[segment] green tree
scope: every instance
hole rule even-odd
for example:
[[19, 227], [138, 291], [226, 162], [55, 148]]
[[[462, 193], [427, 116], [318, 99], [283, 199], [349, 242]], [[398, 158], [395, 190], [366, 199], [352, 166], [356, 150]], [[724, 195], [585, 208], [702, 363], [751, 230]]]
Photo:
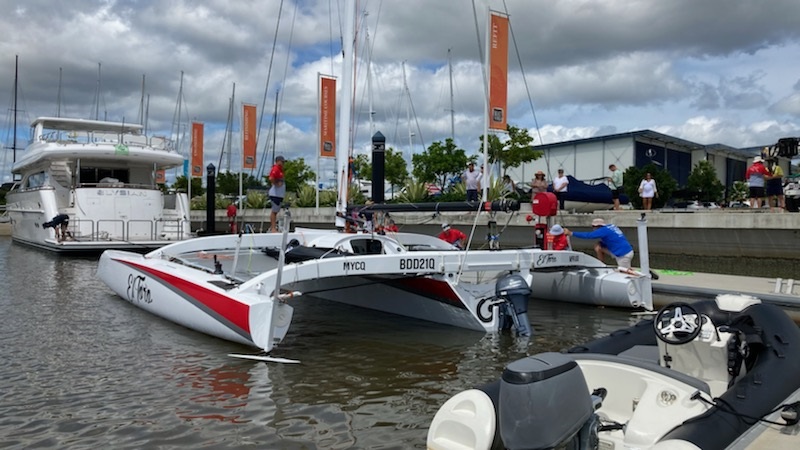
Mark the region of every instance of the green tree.
[[[222, 172], [217, 174], [216, 179], [216, 193], [224, 195], [238, 195], [239, 191], [239, 173], [233, 172]], [[247, 174], [242, 174], [242, 185], [243, 191], [252, 188], [264, 188], [263, 184], [254, 176]]]
[[[526, 128], [519, 128], [509, 124], [507, 127], [508, 133], [508, 139], [502, 142], [497, 135], [492, 134], [488, 136], [488, 150], [489, 162], [492, 164], [499, 162], [501, 166], [502, 174], [505, 175], [508, 169], [518, 167], [525, 163], [533, 161], [543, 156], [543, 152], [539, 150], [535, 150], [532, 144], [534, 139]], [[482, 153], [483, 134], [480, 137], [481, 146], [478, 153]]]
[[353, 170], [354, 172], [353, 177], [361, 180], [372, 180], [372, 167], [369, 156], [365, 154], [359, 154], [354, 157], [353, 162]]
[[687, 188], [699, 201], [708, 202], [721, 202], [724, 194], [725, 188], [719, 180], [715, 169], [709, 161], [701, 160], [695, 166], [689, 175], [687, 182]]
[[385, 153], [385, 178], [391, 185], [400, 186], [404, 185], [408, 179], [408, 173], [406, 161], [403, 157], [401, 152], [396, 151], [392, 148], [388, 148]]
[[[308, 182], [316, 179], [316, 175], [309, 166], [305, 163], [304, 158], [299, 158], [292, 160], [288, 159], [284, 161], [283, 169], [287, 192], [298, 192], [302, 186], [308, 184]], [[268, 176], [264, 177], [268, 180]]]
[[433, 142], [422, 154], [414, 154], [412, 158], [413, 174], [419, 181], [427, 182], [431, 182], [439, 186], [443, 191], [446, 186], [448, 179], [454, 175], [459, 175], [464, 171], [468, 159], [463, 149], [457, 148], [452, 138], [447, 138], [444, 144], [440, 141]]
[[[191, 194], [193, 197], [200, 196], [205, 194], [205, 190], [202, 186], [202, 178], [197, 177], [193, 177], [191, 183]], [[188, 193], [188, 188], [187, 177], [181, 175], [176, 178], [176, 180], [171, 186], [171, 188], [177, 190]]]
[[638, 209], [642, 209], [642, 201], [638, 191], [639, 185], [644, 178], [646, 173], [650, 173], [656, 182], [658, 195], [653, 202], [653, 208], [662, 208], [670, 198], [672, 194], [678, 187], [677, 182], [668, 172], [651, 163], [641, 168], [633, 167], [629, 167], [624, 173], [624, 187], [625, 193], [634, 207]]
[[733, 201], [747, 202], [749, 198], [749, 187], [747, 181], [734, 181], [728, 200]]

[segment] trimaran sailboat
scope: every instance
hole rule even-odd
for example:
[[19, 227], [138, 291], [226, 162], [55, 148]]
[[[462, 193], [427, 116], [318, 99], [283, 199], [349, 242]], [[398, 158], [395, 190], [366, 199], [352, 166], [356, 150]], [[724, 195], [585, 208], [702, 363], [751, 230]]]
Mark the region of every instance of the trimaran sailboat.
[[[536, 297], [628, 307], [652, 307], [649, 276], [621, 272], [581, 252], [532, 249], [459, 251], [433, 236], [399, 232], [390, 236], [345, 233], [329, 230], [296, 229], [285, 233], [211, 236], [176, 243], [144, 255], [110, 250], [101, 255], [97, 275], [118, 295], [137, 306], [192, 329], [270, 352], [287, 334], [293, 316], [292, 297], [301, 294], [483, 332], [494, 332], [514, 326], [521, 335], [531, 333], [527, 318], [527, 303], [531, 290]], [[353, 35], [345, 38], [338, 139], [337, 174], [339, 178], [336, 225], [343, 230], [347, 214], [348, 165], [350, 100], [353, 71]], [[354, 0], [346, 1], [345, 33], [353, 33], [356, 10]], [[497, 276], [489, 281], [477, 281], [488, 272]], [[646, 242], [646, 229], [642, 220], [640, 242]], [[287, 212], [283, 229], [289, 229]], [[508, 207], [500, 202], [495, 208]], [[291, 258], [304, 252], [305, 257]]]

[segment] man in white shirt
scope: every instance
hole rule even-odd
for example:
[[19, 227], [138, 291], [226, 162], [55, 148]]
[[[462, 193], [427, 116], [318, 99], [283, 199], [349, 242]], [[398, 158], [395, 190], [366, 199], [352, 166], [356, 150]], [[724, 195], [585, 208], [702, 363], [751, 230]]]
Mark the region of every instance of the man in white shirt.
[[558, 175], [553, 181], [553, 191], [557, 198], [559, 203], [559, 209], [563, 211], [565, 199], [563, 195], [567, 193], [569, 181], [567, 177], [564, 173], [563, 169], [558, 169]]
[[480, 189], [481, 172], [474, 169], [474, 162], [469, 162], [467, 166], [468, 167], [463, 176], [466, 188], [466, 201], [478, 201], [478, 192]]

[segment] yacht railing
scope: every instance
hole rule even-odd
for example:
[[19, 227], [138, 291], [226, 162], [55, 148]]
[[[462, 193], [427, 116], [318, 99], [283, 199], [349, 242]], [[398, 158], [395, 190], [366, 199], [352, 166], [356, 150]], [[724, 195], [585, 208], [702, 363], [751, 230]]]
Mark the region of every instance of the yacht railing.
[[[185, 239], [190, 237], [189, 233], [184, 229], [184, 221], [179, 219], [143, 220], [145, 219], [126, 220], [122, 219], [112, 220], [105, 219], [97, 220], [75, 218], [70, 220], [68, 231], [72, 234], [72, 238], [77, 241], [122, 241], [126, 242], [149, 241], [172, 241]], [[144, 229], [148, 230], [144, 234], [140, 231]], [[123, 235], [118, 234], [120, 229]]]
[[148, 147], [158, 150], [172, 152], [174, 151], [172, 141], [163, 137], [157, 136], [150, 137], [143, 135], [94, 132], [48, 131], [38, 136], [37, 140], [43, 142], [56, 143], [64, 145], [75, 144], [122, 144], [129, 147]]

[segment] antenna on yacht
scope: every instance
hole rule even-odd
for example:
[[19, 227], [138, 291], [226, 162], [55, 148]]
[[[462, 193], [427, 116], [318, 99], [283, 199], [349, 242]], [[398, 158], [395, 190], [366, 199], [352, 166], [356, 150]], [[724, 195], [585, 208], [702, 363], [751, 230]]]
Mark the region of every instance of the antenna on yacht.
[[56, 117], [61, 117], [61, 113], [62, 91], [62, 74], [63, 70], [60, 66], [59, 71], [59, 78], [57, 94], [57, 106]]

